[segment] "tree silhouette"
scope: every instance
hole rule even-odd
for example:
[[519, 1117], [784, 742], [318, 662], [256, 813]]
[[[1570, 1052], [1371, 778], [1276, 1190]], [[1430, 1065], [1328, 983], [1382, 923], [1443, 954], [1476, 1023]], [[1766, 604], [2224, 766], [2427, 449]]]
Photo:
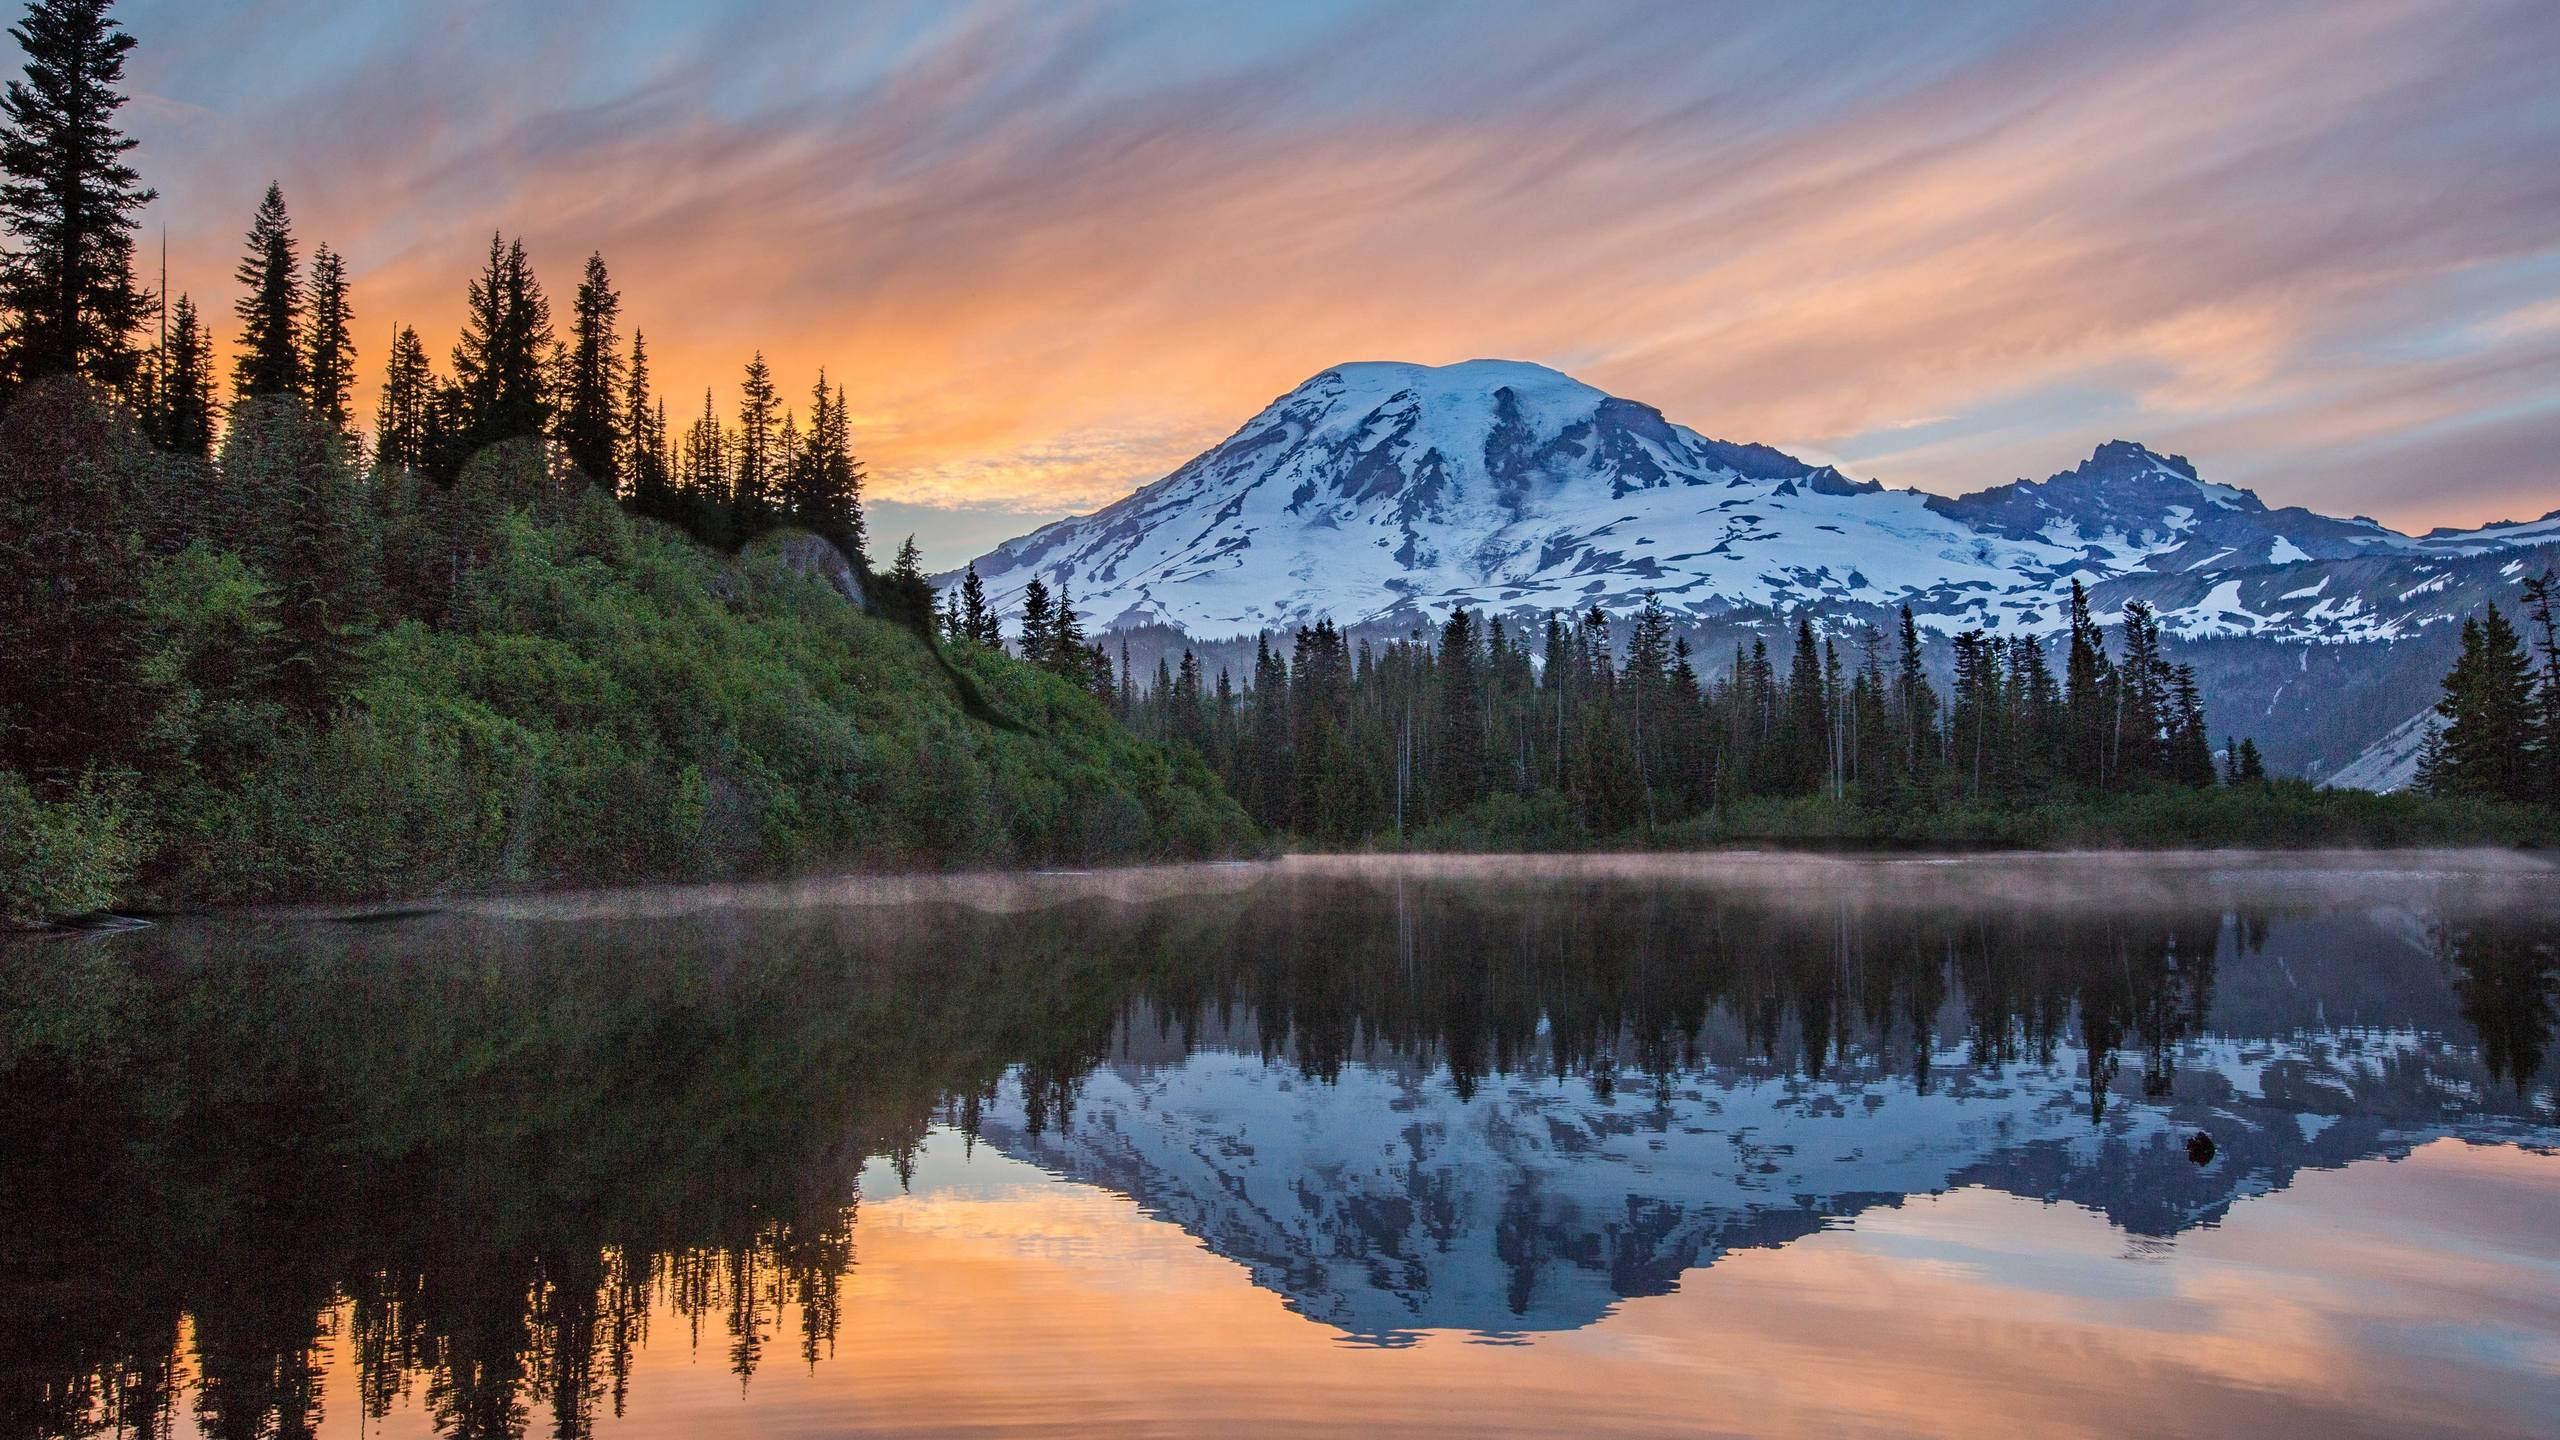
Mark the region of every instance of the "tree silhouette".
[[357, 442], [352, 419], [357, 353], [353, 338], [348, 279], [343, 258], [325, 244], [315, 247], [309, 283], [308, 351], [304, 366], [309, 404], [346, 442], [352, 451]]
[[246, 291], [234, 306], [241, 325], [234, 365], [234, 397], [238, 399], [305, 393], [306, 374], [301, 332], [304, 318], [304, 293], [295, 238], [280, 185], [270, 183], [247, 232], [246, 251], [234, 275]]
[[123, 157], [136, 144], [115, 125], [125, 56], [135, 42], [107, 16], [111, 0], [36, 0], [11, 32], [27, 59], [22, 78], [9, 81], [0, 104], [0, 218], [15, 243], [0, 258], [0, 308], [15, 320], [0, 337], [0, 377], [10, 389], [49, 375], [78, 375], [121, 395], [134, 384], [136, 359], [129, 338], [144, 320], [146, 299], [132, 277], [133, 235], [141, 208], [156, 197]]

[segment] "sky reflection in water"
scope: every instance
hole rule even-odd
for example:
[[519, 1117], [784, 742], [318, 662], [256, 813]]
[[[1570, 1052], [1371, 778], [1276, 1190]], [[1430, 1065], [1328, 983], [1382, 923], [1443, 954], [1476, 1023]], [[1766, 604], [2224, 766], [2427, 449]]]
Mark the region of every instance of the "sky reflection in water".
[[1440, 863], [1116, 876], [980, 895], [724, 894], [718, 906], [590, 898], [354, 927], [270, 916], [12, 950], [0, 984], [6, 1130], [0, 1133], [0, 1435], [73, 1433], [120, 1419], [191, 1433], [1556, 1433], [2538, 1433], [2560, 1406], [2560, 1130], [2547, 1051], [2560, 975], [2560, 922], [2544, 868], [2397, 859], [2382, 867], [2168, 861], [2132, 869], [1735, 862], [1700, 880], [1662, 862], [1482, 874]]

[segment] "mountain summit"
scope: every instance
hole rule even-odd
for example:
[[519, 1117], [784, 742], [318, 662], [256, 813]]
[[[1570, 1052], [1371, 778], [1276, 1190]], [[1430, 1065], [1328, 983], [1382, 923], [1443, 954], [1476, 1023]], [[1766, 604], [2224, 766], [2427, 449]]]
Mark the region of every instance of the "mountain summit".
[[1713, 439], [1542, 365], [1476, 359], [1443, 367], [1368, 362], [1329, 368], [1277, 399], [1216, 447], [1116, 504], [1007, 543], [975, 563], [996, 604], [1010, 609], [1032, 575], [1066, 590], [1097, 629], [1165, 624], [1204, 641], [1330, 619], [1392, 630], [1429, 623], [1459, 606], [1508, 613], [1633, 608], [1649, 593], [1693, 620], [1744, 612], [1852, 614], [1910, 604], [1930, 630], [2051, 631], [2066, 585], [2144, 578], [2181, 581], [2152, 599], [2177, 635], [2285, 632], [2350, 639], [2409, 618], [2371, 608], [2260, 607], [2278, 598], [2215, 589], [2236, 575], [2304, 562], [2465, 554], [2497, 543], [2478, 531], [2411, 539], [2370, 522], [2267, 507], [2253, 492], [2204, 481], [2188, 460], [2116, 439], [2071, 471], [1952, 497], [1888, 490], [1761, 445]]

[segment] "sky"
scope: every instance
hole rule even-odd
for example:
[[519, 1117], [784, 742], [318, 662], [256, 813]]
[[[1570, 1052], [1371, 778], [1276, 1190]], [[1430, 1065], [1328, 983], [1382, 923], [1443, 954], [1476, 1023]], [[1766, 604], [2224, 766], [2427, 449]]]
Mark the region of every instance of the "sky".
[[743, 362], [760, 349], [802, 410], [819, 367], [848, 386], [877, 534], [915, 533], [936, 566], [1157, 479], [1311, 375], [1343, 361], [1508, 358], [1546, 363], [1718, 438], [1766, 443], [1891, 485], [1954, 492], [2069, 468], [2107, 438], [2140, 440], [2267, 498], [2416, 529], [2542, 515], [2560, 496], [2560, 5], [2510, 4], [1733, 6], [1679, 3], [757, 3], [658, 0], [125, 0], [135, 161], [161, 195], [146, 215], [145, 262], [214, 315], [225, 347], [243, 231], [268, 181], [281, 183], [305, 246], [324, 240], [349, 258], [367, 411], [391, 328], [414, 324], [441, 358], [492, 230], [523, 237], [560, 311], [590, 250], [604, 254], [680, 428], [707, 386], [730, 412]]

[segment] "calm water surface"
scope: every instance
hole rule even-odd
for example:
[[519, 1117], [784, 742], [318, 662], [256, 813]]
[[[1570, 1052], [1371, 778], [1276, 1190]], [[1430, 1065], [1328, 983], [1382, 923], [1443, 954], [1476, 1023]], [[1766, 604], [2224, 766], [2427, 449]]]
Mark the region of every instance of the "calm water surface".
[[2507, 856], [2265, 860], [1298, 862], [1081, 876], [824, 884], [494, 902], [352, 922], [314, 914], [190, 920], [121, 935], [0, 945], [0, 1437], [73, 1435], [1995, 1434], [2551, 1435], [2560, 1425], [2560, 1112], [2549, 1051], [2560, 993], [2560, 870]]

